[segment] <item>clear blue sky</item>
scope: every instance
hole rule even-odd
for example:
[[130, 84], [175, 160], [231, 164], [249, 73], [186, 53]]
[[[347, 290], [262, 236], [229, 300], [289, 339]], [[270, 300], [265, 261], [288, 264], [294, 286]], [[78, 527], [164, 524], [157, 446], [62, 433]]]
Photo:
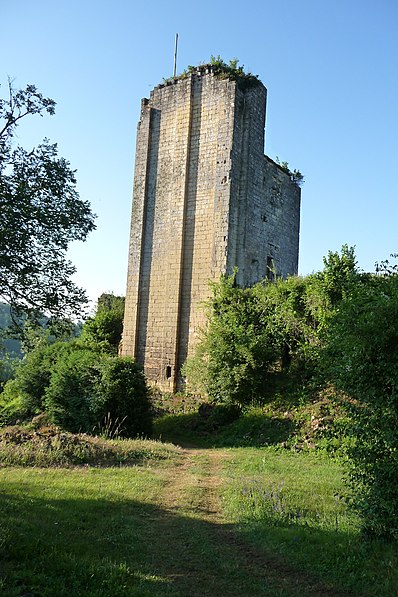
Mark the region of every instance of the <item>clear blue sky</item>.
[[69, 254], [77, 269], [76, 281], [87, 290], [93, 301], [103, 292], [125, 293], [135, 138], [141, 98], [149, 95], [151, 88], [172, 74], [175, 32], [180, 35], [178, 70], [220, 54], [225, 61], [236, 56], [247, 69], [258, 75], [268, 89], [266, 152], [304, 173], [299, 273], [306, 274], [322, 268], [322, 256], [344, 244], [355, 245], [360, 268], [373, 271], [374, 262], [398, 251], [397, 225], [398, 219], [398, 74], [398, 4], [396, 0], [256, 0], [249, 2], [203, 0], [197, 3], [184, 1], [55, 0], [0, 0], [1, 35], [0, 40], [0, 80], [4, 94], [8, 74], [17, 88], [33, 82], [43, 94], [57, 100], [56, 116], [34, 117], [19, 127], [19, 142], [25, 146], [37, 144], [45, 136], [58, 143], [60, 152], [77, 170], [79, 196], [89, 201], [97, 217], [97, 229], [85, 243], [75, 243]]

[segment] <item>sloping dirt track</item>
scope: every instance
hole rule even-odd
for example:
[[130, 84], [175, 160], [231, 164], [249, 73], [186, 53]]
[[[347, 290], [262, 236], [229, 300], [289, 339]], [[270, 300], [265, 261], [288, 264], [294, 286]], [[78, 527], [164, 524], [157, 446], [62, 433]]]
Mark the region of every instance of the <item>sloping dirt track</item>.
[[[212, 551], [211, 564], [206, 568], [195, 564], [195, 558], [198, 554], [190, 542], [193, 538], [184, 538], [180, 531], [176, 541], [187, 541], [188, 559], [189, 563], [184, 574], [184, 584], [179, 588], [179, 575], [170, 575], [177, 595], [226, 597], [263, 595], [292, 597], [299, 595], [303, 597], [321, 596], [330, 597], [351, 595], [321, 583], [310, 575], [293, 567], [287, 562], [276, 556], [266, 554], [246, 542], [235, 527], [223, 516], [220, 489], [223, 482], [223, 464], [228, 457], [228, 451], [220, 449], [204, 449], [184, 448], [180, 465], [169, 471], [166, 487], [161, 497], [162, 509], [172, 515], [199, 522], [201, 527], [195, 527], [203, 538], [203, 558]], [[191, 580], [189, 591], [187, 591], [187, 580]], [[169, 543], [173, 543], [172, 536]]]

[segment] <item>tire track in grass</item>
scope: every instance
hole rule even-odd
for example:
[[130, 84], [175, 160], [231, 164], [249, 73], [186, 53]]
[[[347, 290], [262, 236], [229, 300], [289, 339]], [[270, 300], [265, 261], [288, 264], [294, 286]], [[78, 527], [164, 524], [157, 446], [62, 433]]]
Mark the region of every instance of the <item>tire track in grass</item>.
[[[165, 511], [184, 519], [200, 522], [200, 527], [191, 527], [188, 531], [191, 535], [189, 539], [190, 550], [189, 569], [184, 576], [185, 588], [190, 580], [192, 584], [188, 592], [181, 586], [182, 593], [178, 588], [182, 576], [172, 576], [177, 595], [215, 597], [220, 594], [224, 597], [243, 596], [254, 597], [260, 595], [278, 596], [341, 597], [351, 595], [320, 582], [309, 574], [299, 570], [278, 556], [269, 555], [249, 544], [240, 536], [235, 526], [225, 519], [222, 511], [221, 490], [223, 482], [223, 464], [228, 458], [228, 452], [221, 449], [203, 449], [185, 448], [182, 452], [182, 459], [178, 465], [168, 471], [166, 486], [161, 498], [161, 506]], [[196, 544], [192, 533], [195, 528], [200, 534], [201, 550]], [[179, 548], [174, 542], [175, 556], [179, 557]], [[182, 541], [181, 530], [177, 540]]]

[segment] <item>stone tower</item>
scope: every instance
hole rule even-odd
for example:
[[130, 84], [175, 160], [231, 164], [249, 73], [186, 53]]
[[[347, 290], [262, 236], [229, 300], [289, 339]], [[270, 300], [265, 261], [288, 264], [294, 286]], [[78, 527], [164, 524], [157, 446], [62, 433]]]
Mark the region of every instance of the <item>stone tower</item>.
[[200, 327], [205, 323], [202, 305], [209, 296], [209, 282], [238, 267], [237, 282], [241, 285], [250, 285], [274, 273], [283, 277], [297, 273], [298, 260], [300, 205], [300, 189], [288, 173], [264, 154], [264, 140], [266, 89], [260, 81], [243, 90], [236, 81], [218, 77], [209, 66], [203, 66], [188, 75], [156, 87], [147, 99], [142, 99], [140, 120], [138, 124], [127, 287], [122, 354], [133, 356], [144, 368], [148, 378], [164, 390], [174, 391], [179, 385], [180, 368], [195, 345]]

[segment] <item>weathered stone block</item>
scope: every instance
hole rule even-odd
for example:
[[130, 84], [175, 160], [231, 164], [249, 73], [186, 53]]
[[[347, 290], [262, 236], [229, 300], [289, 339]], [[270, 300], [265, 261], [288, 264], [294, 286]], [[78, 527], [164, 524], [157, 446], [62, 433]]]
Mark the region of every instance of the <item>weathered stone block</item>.
[[264, 154], [264, 137], [266, 88], [261, 84], [242, 93], [234, 81], [218, 79], [209, 69], [199, 69], [196, 73], [166, 86], [158, 86], [150, 93], [150, 99], [142, 100], [140, 121], [138, 125], [129, 256], [129, 266], [122, 354], [134, 356], [144, 367], [148, 378], [164, 389], [173, 391], [180, 382], [179, 371], [187, 356], [194, 348], [199, 328], [205, 324], [202, 305], [209, 295], [209, 282], [238, 267], [237, 282], [248, 286], [269, 275], [270, 262], [278, 275], [284, 276], [297, 273], [300, 212], [300, 190], [287, 173]]

